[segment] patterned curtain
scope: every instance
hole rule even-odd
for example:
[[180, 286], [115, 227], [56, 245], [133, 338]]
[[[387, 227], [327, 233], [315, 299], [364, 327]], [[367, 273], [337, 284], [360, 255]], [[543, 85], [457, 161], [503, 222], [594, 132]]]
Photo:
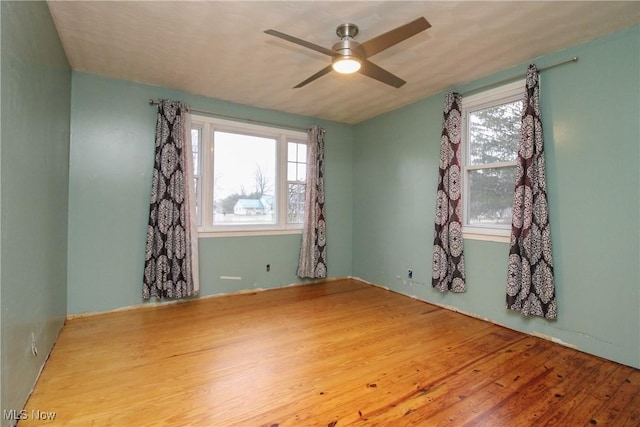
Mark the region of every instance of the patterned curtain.
[[327, 277], [326, 218], [325, 213], [324, 174], [324, 141], [325, 129], [315, 126], [308, 129], [307, 164], [307, 172], [303, 232], [297, 272], [297, 276], [303, 278], [323, 278]]
[[548, 206], [547, 200], [543, 135], [540, 111], [539, 75], [535, 65], [530, 65], [527, 75], [517, 164], [508, 273], [506, 303], [507, 308], [520, 311], [525, 316], [530, 314], [552, 319], [557, 318], [557, 311]]
[[197, 238], [193, 176], [193, 163], [190, 139], [190, 117], [187, 106], [177, 101], [163, 100], [159, 102], [156, 130], [155, 154], [146, 249], [143, 285], [143, 298], [147, 299], [151, 297], [179, 299], [199, 293]]
[[441, 141], [439, 175], [436, 206], [432, 274], [432, 286], [441, 291], [462, 292], [466, 291], [462, 228], [461, 171], [461, 95], [454, 93], [448, 93], [445, 97], [444, 115]]

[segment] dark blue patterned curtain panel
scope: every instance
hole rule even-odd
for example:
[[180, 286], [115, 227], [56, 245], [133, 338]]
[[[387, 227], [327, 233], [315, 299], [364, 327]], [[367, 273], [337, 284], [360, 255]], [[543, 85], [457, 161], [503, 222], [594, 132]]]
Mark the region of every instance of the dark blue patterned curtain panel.
[[539, 73], [534, 65], [530, 65], [527, 75], [517, 164], [507, 285], [506, 307], [513, 310], [519, 310], [524, 316], [534, 315], [552, 319], [557, 318], [557, 309], [547, 195], [543, 133], [540, 112]]
[[145, 259], [143, 286], [143, 298], [147, 299], [151, 297], [180, 299], [195, 294], [199, 291], [197, 256], [197, 233], [193, 219], [195, 208], [193, 181], [192, 156], [190, 138], [190, 120], [187, 106], [177, 101], [161, 100], [158, 106], [153, 177]]
[[308, 129], [307, 164], [307, 174], [303, 231], [297, 272], [297, 276], [303, 278], [327, 278], [327, 252], [324, 180], [324, 143], [325, 129], [315, 126]]
[[441, 140], [439, 175], [436, 204], [432, 273], [432, 286], [441, 291], [462, 292], [466, 291], [462, 228], [461, 168], [461, 96], [456, 93], [448, 93], [445, 97], [443, 125]]

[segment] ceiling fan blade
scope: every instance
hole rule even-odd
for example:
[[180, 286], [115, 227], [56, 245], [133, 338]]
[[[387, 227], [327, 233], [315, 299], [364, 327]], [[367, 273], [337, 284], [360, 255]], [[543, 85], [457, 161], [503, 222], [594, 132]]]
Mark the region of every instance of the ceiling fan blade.
[[431, 24], [423, 17], [416, 19], [416, 20], [380, 35], [360, 44], [360, 47], [364, 49], [365, 57], [370, 57], [423, 31], [431, 27]]
[[335, 56], [336, 54], [334, 51], [312, 43], [281, 32], [274, 30], [270, 29], [264, 31], [265, 33], [285, 40], [308, 48], [324, 54], [330, 56]]
[[365, 59], [366, 60], [362, 60], [361, 67], [359, 71], [362, 74], [386, 84], [398, 88], [402, 86], [407, 82], [369, 61]]
[[305, 80], [294, 87], [295, 88], [300, 88], [332, 71], [332, 67], [333, 66], [329, 65]]

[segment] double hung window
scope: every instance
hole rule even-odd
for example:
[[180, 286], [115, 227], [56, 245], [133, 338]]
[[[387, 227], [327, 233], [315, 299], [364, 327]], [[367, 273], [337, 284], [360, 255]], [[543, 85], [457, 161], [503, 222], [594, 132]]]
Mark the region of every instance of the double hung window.
[[464, 201], [463, 232], [466, 238], [474, 238], [487, 240], [508, 241], [510, 235], [517, 154], [520, 135], [520, 127], [524, 82], [519, 81], [462, 99], [463, 132], [462, 136], [464, 165], [463, 186]]

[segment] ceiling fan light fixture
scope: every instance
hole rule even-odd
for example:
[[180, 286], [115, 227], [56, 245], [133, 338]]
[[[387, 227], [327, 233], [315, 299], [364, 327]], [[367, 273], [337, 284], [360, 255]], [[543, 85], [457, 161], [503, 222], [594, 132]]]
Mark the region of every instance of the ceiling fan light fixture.
[[344, 74], [359, 72], [365, 76], [396, 88], [403, 86], [407, 82], [369, 61], [368, 58], [397, 44], [431, 27], [429, 23], [423, 16], [409, 23], [382, 34], [360, 44], [353, 38], [359, 34], [358, 26], [350, 23], [339, 25], [336, 30], [336, 35], [341, 39], [329, 49], [324, 47], [272, 29], [265, 30], [265, 33], [302, 46], [331, 57], [331, 65], [326, 66], [321, 70], [294, 87], [294, 89], [300, 88], [332, 71]]
[[344, 56], [336, 58], [332, 63], [333, 70], [339, 73], [345, 74], [349, 74], [357, 72], [361, 67], [361, 62], [357, 57], [353, 56]]

